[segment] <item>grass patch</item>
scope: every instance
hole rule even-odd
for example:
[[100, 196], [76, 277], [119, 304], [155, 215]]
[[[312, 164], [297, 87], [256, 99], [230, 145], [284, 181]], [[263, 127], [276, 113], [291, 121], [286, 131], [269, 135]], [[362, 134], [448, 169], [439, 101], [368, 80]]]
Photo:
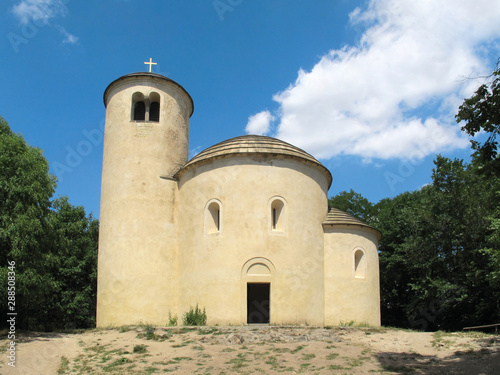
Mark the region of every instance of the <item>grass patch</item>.
[[309, 354], [303, 353], [302, 356], [302, 360], [308, 360], [312, 359], [316, 357], [315, 354], [311, 353]]
[[68, 359], [64, 356], [62, 356], [60, 365], [57, 371], [58, 374], [63, 374], [68, 372], [69, 370], [69, 363]]
[[265, 363], [269, 365], [271, 365], [272, 368], [274, 368], [278, 367], [278, 363], [277, 358], [276, 356], [269, 356], [267, 361]]
[[340, 321], [339, 323], [339, 327], [353, 327], [355, 325], [355, 321], [353, 320], [349, 321]]
[[[74, 365], [73, 363], [74, 370], [80, 373], [91, 373], [92, 369], [91, 368], [88, 364], [89, 361], [81, 354], [79, 356], [74, 359], [73, 360]], [[82, 363], [79, 362], [81, 361]]]
[[108, 372], [118, 367], [132, 362], [127, 358], [123, 357], [118, 359], [117, 359], [112, 363], [102, 368], [106, 372]]
[[246, 359], [246, 354], [242, 353], [239, 353], [236, 358], [231, 359], [230, 361], [226, 362], [226, 364], [231, 364], [233, 365], [233, 369], [237, 369], [248, 366], [249, 365], [245, 363], [250, 361]]
[[219, 329], [214, 327], [210, 327], [208, 328], [202, 328], [198, 329], [198, 334], [201, 335], [217, 334], [219, 331]]
[[129, 326], [121, 326], [118, 328], [118, 332], [120, 333], [124, 333], [127, 332], [131, 330], [131, 327]]
[[148, 340], [163, 341], [164, 341], [172, 336], [171, 332], [166, 330], [165, 334], [158, 334], [156, 333], [156, 329], [154, 327], [150, 325], [146, 325], [145, 327], [144, 325], [144, 332], [141, 332], [137, 334], [137, 338], [144, 338]]
[[274, 348], [271, 350], [277, 353], [288, 353], [292, 351], [288, 348]]
[[335, 353], [331, 353], [327, 355], [326, 359], [328, 360], [332, 360], [336, 359], [339, 355], [340, 354]]
[[298, 346], [293, 350], [289, 353], [294, 354], [295, 354], [301, 350], [302, 350], [306, 347], [304, 345], [300, 345]]
[[192, 361], [193, 359], [189, 357], [175, 357], [172, 359], [176, 362], [184, 361], [184, 360], [188, 361]]
[[178, 363], [176, 362], [171, 360], [169, 361], [157, 361], [152, 363], [152, 365], [158, 365], [167, 366], [171, 364]]
[[110, 345], [109, 344], [105, 345], [101, 345], [97, 344], [96, 345], [83, 349], [86, 351], [91, 351], [97, 354], [104, 352], [106, 347]]
[[179, 344], [175, 344], [171, 346], [174, 348], [178, 348], [188, 346], [188, 344], [186, 343], [183, 343]]
[[338, 370], [347, 369], [346, 367], [339, 365], [329, 365], [328, 368], [330, 370]]
[[146, 331], [145, 335], [146, 339], [150, 340], [154, 340], [158, 339], [158, 335], [155, 334], [155, 329], [151, 325], [147, 325], [146, 327]]
[[360, 366], [363, 364], [364, 360], [369, 359], [368, 357], [362, 357], [358, 358], [354, 358], [348, 359], [348, 364], [351, 368]]
[[488, 333], [477, 331], [471, 331], [467, 330], [469, 331], [457, 332], [452, 334], [455, 335], [459, 337], [470, 338], [476, 338], [474, 339], [481, 338], [491, 338], [494, 340], [495, 337], [497, 337], [497, 334], [493, 333]]
[[138, 345], [135, 345], [133, 349], [133, 353], [142, 354], [147, 352], [147, 346], [142, 344]]
[[178, 348], [187, 346], [192, 343], [194, 343], [194, 341], [192, 340], [187, 340], [189, 341], [185, 341], [179, 344], [172, 345], [173, 348]]
[[442, 347], [447, 347], [451, 346], [454, 342], [451, 340], [446, 339], [446, 337], [450, 336], [450, 334], [443, 331], [438, 331], [433, 334], [432, 346], [438, 349], [438, 350]]

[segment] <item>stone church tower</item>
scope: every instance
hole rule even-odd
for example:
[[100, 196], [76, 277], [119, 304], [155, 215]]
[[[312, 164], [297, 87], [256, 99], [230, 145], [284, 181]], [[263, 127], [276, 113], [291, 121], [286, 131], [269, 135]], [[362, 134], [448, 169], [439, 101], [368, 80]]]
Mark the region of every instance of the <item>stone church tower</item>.
[[335, 325], [344, 320], [380, 326], [379, 270], [377, 246], [381, 233], [340, 210], [333, 209], [328, 212], [328, 191], [333, 180], [329, 170], [304, 150], [275, 138], [251, 135], [229, 139], [206, 149], [188, 161], [189, 119], [193, 112], [193, 101], [187, 92], [176, 82], [155, 73], [135, 73], [121, 77], [110, 84], [104, 94], [106, 113], [101, 200], [101, 219], [98, 264], [97, 327], [142, 324], [166, 325], [170, 313], [181, 318], [195, 304], [206, 309], [209, 324], [249, 324], [253, 323]]
[[97, 326], [130, 323], [122, 317], [125, 311], [138, 322], [159, 322], [167, 316], [169, 311], [175, 311], [177, 303], [176, 278], [177, 235], [174, 221], [177, 197], [177, 183], [172, 177], [188, 160], [189, 119], [194, 109], [190, 95], [177, 83], [163, 76], [152, 73], [135, 73], [121, 77], [110, 84], [103, 95], [106, 112], [101, 198], [101, 211], [99, 249]]

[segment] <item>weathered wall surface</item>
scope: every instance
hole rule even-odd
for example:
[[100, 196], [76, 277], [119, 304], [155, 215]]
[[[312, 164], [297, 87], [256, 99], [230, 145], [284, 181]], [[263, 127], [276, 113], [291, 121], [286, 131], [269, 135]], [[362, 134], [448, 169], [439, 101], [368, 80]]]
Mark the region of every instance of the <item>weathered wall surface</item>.
[[[328, 180], [323, 172], [297, 161], [261, 156], [244, 156], [219, 159], [192, 169], [180, 176], [180, 204], [182, 208], [179, 217], [179, 248], [180, 289], [179, 312], [186, 311], [197, 303], [206, 307], [209, 324], [246, 324], [246, 283], [271, 280], [270, 323], [311, 324], [323, 324], [324, 298], [322, 257], [323, 253], [323, 229], [321, 224], [326, 216]], [[221, 203], [220, 233], [206, 233], [204, 212], [209, 201], [216, 199]], [[280, 198], [285, 204], [280, 230], [273, 230], [271, 204], [274, 198]], [[268, 276], [253, 270], [249, 276], [247, 270], [254, 263], [263, 262], [255, 258], [265, 259], [271, 272]], [[320, 260], [315, 269], [304, 269], [304, 263], [316, 257]]]
[[[166, 325], [170, 313], [180, 318], [195, 304], [206, 308], [209, 324], [247, 324], [247, 283], [270, 283], [270, 324], [338, 325], [343, 320], [380, 326], [379, 273], [376, 230], [351, 226], [323, 224], [327, 215], [327, 195], [331, 180], [329, 172], [310, 155], [292, 145], [267, 137], [249, 136], [235, 138], [209, 148], [188, 163], [189, 118], [193, 110], [192, 100], [184, 89], [169, 79], [154, 74], [138, 73], [122, 77], [110, 84], [104, 95], [107, 108], [104, 147], [98, 268], [97, 327], [139, 324]], [[160, 98], [160, 118], [158, 122], [132, 120], [133, 100], [138, 92], [146, 101]], [[363, 259], [356, 265], [356, 251], [362, 251]]]
[[[325, 325], [337, 325], [341, 322], [348, 322], [365, 323], [375, 326], [380, 326], [380, 297], [379, 274], [379, 264], [377, 246], [378, 240], [376, 235], [368, 230], [363, 230], [355, 226], [333, 226], [325, 226]], [[359, 250], [364, 251], [364, 258], [359, 266], [358, 273], [356, 269], [355, 254]]]
[[[172, 176], [178, 168], [187, 162], [189, 119], [192, 110], [189, 97], [177, 87], [166, 80], [152, 77], [126, 77], [122, 80], [112, 83], [106, 93], [107, 106], [103, 163], [98, 270], [97, 327], [145, 322], [163, 325], [167, 321], [169, 310], [175, 311], [177, 307], [177, 290], [174, 286], [177, 281], [176, 263], [177, 249], [177, 235], [175, 227], [175, 215], [177, 196], [177, 182], [160, 177]], [[160, 122], [132, 121], [132, 95], [140, 91], [146, 98], [153, 92], [160, 95]]]

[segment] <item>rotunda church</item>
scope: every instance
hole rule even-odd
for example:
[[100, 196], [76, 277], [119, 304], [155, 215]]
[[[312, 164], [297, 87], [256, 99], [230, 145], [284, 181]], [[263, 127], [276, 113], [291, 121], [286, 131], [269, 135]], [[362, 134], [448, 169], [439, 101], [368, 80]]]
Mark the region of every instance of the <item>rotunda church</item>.
[[184, 88], [169, 78], [153, 73], [133, 73], [114, 80], [103, 93], [106, 113], [102, 181], [98, 268], [97, 327], [141, 324], [166, 325], [171, 315], [181, 317], [195, 305], [206, 309], [209, 325], [278, 324], [337, 325], [343, 320], [380, 326], [379, 264], [377, 248], [380, 232], [338, 209], [328, 210], [328, 191], [332, 182], [332, 175], [318, 160], [300, 148], [275, 138], [252, 135], [236, 137], [210, 147], [188, 160], [189, 121], [194, 109], [193, 100]]

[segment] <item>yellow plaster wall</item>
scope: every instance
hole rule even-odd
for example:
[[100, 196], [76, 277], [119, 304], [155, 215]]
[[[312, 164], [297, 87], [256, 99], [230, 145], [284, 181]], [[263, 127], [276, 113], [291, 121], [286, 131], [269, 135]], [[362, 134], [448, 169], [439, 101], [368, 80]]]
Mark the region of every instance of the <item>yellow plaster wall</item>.
[[[325, 325], [338, 325], [342, 322], [366, 323], [373, 326], [380, 326], [380, 297], [379, 274], [379, 264], [377, 246], [378, 240], [376, 235], [371, 231], [361, 229], [357, 226], [325, 226]], [[354, 252], [358, 249], [363, 249], [366, 257], [366, 270], [364, 278], [356, 278], [354, 272]]]
[[[271, 282], [271, 324], [287, 324], [336, 325], [343, 321], [380, 325], [379, 287], [377, 237], [373, 232], [357, 227], [323, 226], [327, 211], [327, 194], [330, 181], [324, 170], [299, 158], [277, 154], [258, 154], [226, 155], [192, 165], [176, 174], [188, 161], [189, 116], [192, 112], [192, 103], [186, 92], [165, 78], [126, 76], [112, 83], [106, 91], [105, 101], [107, 105], [103, 165], [98, 270], [97, 327], [128, 325], [140, 323], [163, 325], [167, 323], [169, 312], [182, 320], [183, 314], [196, 305], [207, 308], [208, 324], [246, 324], [246, 286], [248, 282]], [[132, 95], [136, 92], [160, 94], [160, 123], [131, 121]], [[210, 201], [221, 204], [219, 233], [208, 233], [205, 221], [211, 216], [205, 212]], [[354, 278], [354, 251], [358, 247], [365, 251], [367, 267], [365, 278]], [[279, 199], [285, 204], [278, 230], [272, 230], [271, 206], [273, 199]]]
[[[262, 156], [256, 157], [247, 156], [220, 159], [193, 169], [181, 175], [179, 183], [180, 189], [179, 234], [179, 274], [179, 316], [197, 303], [207, 308], [208, 324], [246, 324], [246, 282], [267, 280], [265, 276], [246, 276], [242, 270], [246, 262], [253, 258], [264, 258], [276, 268], [271, 277], [271, 324], [324, 324], [323, 251], [323, 230], [321, 224], [326, 216], [328, 182], [323, 172], [293, 160], [279, 160]], [[222, 202], [221, 231], [217, 234], [206, 234], [204, 230], [204, 211], [207, 204], [212, 198]], [[272, 231], [271, 226], [271, 202], [272, 197], [281, 197], [285, 202], [286, 225], [283, 231]]]
[[[170, 176], [187, 162], [189, 117], [191, 109], [188, 97], [176, 87], [164, 80], [145, 77], [135, 77], [118, 82], [108, 88], [103, 163], [98, 270], [97, 327], [141, 323], [164, 324], [168, 319], [168, 312], [177, 308], [177, 288], [171, 287], [177, 283], [177, 235], [175, 227], [175, 218], [177, 195], [177, 182], [159, 177]], [[147, 96], [152, 92], [160, 93], [160, 122], [131, 121], [131, 106], [132, 96], [137, 91]]]

